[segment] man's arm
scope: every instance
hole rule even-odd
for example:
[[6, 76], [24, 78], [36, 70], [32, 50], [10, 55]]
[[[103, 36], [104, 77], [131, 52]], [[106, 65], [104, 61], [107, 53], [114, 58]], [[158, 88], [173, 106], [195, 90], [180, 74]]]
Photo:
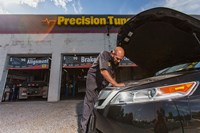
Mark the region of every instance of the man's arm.
[[101, 70], [100, 71], [103, 76], [108, 82], [112, 84], [112, 86], [117, 87], [122, 87], [126, 85], [123, 83], [117, 83], [112, 77], [106, 69], [103, 69]]

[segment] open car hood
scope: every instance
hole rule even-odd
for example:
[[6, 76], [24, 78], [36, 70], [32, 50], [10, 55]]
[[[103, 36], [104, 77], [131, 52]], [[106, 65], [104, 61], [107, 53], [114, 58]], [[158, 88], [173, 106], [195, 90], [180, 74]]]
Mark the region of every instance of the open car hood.
[[156, 8], [145, 11], [133, 17], [126, 23], [120, 28], [117, 38], [117, 45], [124, 48], [126, 57], [127, 57], [139, 66], [148, 72], [148, 73], [153, 75], [154, 73], [164, 68], [181, 63], [184, 63], [194, 61], [200, 59], [200, 21], [190, 16], [174, 10], [168, 8], [164, 8], [160, 7], [161, 8]]

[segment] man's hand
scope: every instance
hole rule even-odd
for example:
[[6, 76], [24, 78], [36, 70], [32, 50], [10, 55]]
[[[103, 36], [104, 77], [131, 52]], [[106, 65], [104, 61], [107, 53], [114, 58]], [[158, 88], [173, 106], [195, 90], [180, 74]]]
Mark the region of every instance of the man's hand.
[[113, 87], [123, 87], [126, 85], [123, 83], [117, 83], [111, 76], [107, 70], [101, 70], [101, 73], [106, 80], [110, 83], [111, 83]]
[[113, 86], [115, 87], [124, 87], [126, 85], [123, 83], [118, 83]]

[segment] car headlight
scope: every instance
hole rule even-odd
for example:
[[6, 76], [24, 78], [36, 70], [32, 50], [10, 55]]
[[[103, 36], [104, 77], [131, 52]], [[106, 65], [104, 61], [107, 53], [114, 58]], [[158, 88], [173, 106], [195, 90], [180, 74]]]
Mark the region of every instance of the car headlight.
[[160, 100], [178, 98], [191, 95], [197, 87], [198, 83], [199, 82], [192, 81], [194, 82], [189, 82], [185, 83], [170, 85], [166, 86], [162, 86], [153, 88], [144, 89], [140, 90], [136, 90], [122, 91], [117, 94], [111, 101], [111, 104], [119, 104], [130, 103], [147, 102]]

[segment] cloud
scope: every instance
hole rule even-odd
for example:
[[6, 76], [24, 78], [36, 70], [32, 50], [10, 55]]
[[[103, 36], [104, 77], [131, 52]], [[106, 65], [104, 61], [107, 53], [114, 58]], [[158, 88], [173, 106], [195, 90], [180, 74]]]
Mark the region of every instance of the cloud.
[[3, 9], [9, 9], [9, 6], [12, 5], [20, 6], [21, 5], [26, 5], [33, 8], [37, 8], [40, 3], [45, 2], [51, 2], [56, 6], [62, 9], [67, 13], [69, 5], [70, 6], [71, 6], [73, 10], [73, 12], [79, 14], [77, 13], [81, 13], [82, 9], [80, 2], [80, 0], [0, 0], [0, 8], [1, 12], [4, 12]]
[[80, 14], [82, 11], [82, 7], [80, 3], [80, 0], [52, 0], [56, 6], [61, 7], [65, 10], [66, 13], [68, 10], [67, 6], [70, 5], [72, 5], [73, 9], [73, 12], [76, 14]]
[[0, 14], [8, 14], [10, 13], [2, 8], [0, 8]]
[[76, 14], [80, 14], [81, 13], [83, 8], [82, 7], [80, 3], [80, 1], [78, 1], [74, 3], [73, 6], [74, 11]]
[[18, 5], [23, 5], [24, 4], [29, 6], [32, 7], [36, 8], [40, 2], [44, 2], [46, 0], [1, 0], [0, 2], [1, 6], [6, 7], [10, 5], [15, 5], [13, 4]]
[[162, 5], [163, 5], [162, 1], [164, 0], [154, 0], [156, 1], [151, 1], [144, 3], [140, 6], [138, 6], [134, 8], [130, 7], [132, 8], [128, 10], [127, 14], [137, 14], [146, 10], [149, 9], [161, 6]]
[[61, 7], [67, 11], [67, 4], [70, 2], [72, 2], [72, 0], [50, 0], [53, 1], [56, 6]]
[[200, 14], [200, 0], [165, 0], [164, 7], [167, 7], [175, 9], [188, 14]]
[[25, 4], [31, 7], [36, 8], [37, 8], [37, 7], [40, 2], [44, 2], [46, 0], [20, 0], [20, 2], [19, 0], [20, 4]]
[[159, 7], [165, 7], [174, 9], [187, 14], [200, 14], [200, 0], [155, 0], [157, 1], [152, 1], [147, 3], [141, 7], [131, 12], [136, 13], [138, 13], [145, 10], [152, 8]]

